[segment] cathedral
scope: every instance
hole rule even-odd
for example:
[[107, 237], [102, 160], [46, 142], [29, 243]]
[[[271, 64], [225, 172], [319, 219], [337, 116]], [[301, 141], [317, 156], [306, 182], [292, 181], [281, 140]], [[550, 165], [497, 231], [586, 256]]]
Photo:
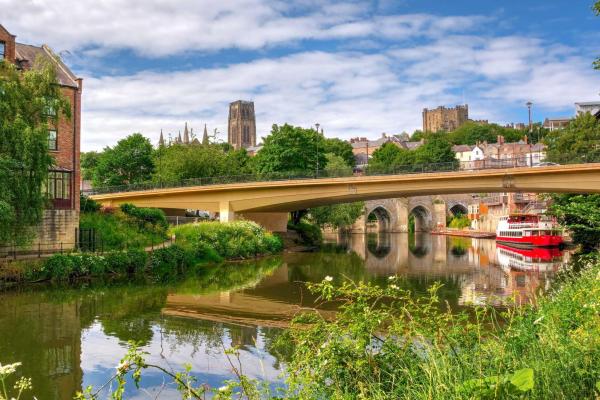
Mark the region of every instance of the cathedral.
[[206, 124], [205, 123], [202, 141], [199, 141], [195, 135], [192, 128], [188, 130], [188, 125], [186, 121], [182, 138], [181, 130], [173, 139], [169, 133], [168, 141], [165, 141], [162, 129], [161, 129], [159, 141], [159, 146], [165, 146], [175, 144], [190, 145], [209, 144], [209, 137]]
[[250, 101], [245, 101], [239, 100], [234, 102], [230, 103], [229, 109], [228, 130], [228, 143], [232, 145], [236, 150], [242, 148], [246, 149], [256, 146], [256, 123], [254, 107], [254, 103]]

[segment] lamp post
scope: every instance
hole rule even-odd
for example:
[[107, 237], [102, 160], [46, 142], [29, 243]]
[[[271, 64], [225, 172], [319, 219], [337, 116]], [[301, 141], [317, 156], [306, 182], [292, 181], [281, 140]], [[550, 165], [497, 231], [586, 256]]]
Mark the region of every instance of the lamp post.
[[529, 131], [529, 132], [531, 136], [532, 128], [531, 109], [531, 108], [533, 104], [531, 101], [528, 101], [526, 104], [526, 105], [528, 109], [528, 113]]
[[316, 175], [317, 179], [319, 175], [319, 129], [320, 125], [319, 123], [315, 123], [316, 129]]

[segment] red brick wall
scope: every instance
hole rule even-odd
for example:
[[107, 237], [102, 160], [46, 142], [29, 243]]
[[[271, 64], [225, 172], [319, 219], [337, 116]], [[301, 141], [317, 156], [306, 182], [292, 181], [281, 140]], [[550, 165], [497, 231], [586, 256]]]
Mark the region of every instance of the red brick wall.
[[81, 110], [81, 94], [82, 84], [80, 80], [80, 88], [78, 89], [67, 87], [62, 87], [62, 94], [69, 100], [71, 107], [71, 118], [60, 117], [57, 128], [57, 151], [50, 151], [56, 162], [56, 166], [73, 171], [71, 184], [72, 192], [72, 208], [78, 210], [79, 208], [80, 182], [80, 132]]
[[4, 30], [0, 24], [0, 41], [5, 42], [5, 59], [12, 63], [16, 62], [15, 61], [15, 36]]

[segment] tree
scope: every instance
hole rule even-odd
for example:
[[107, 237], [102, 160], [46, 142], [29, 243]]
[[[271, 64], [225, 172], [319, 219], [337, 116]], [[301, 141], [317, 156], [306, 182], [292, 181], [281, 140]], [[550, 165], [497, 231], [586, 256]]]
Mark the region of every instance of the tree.
[[5, 243], [10, 240], [25, 242], [33, 235], [32, 227], [40, 223], [47, 200], [43, 188], [48, 176], [48, 171], [54, 161], [48, 150], [48, 123], [57, 124], [60, 117], [70, 118], [70, 105], [67, 99], [62, 96], [54, 70], [48, 62], [37, 62], [31, 70], [23, 72], [4, 60], [0, 60], [0, 92], [2, 96], [0, 103], [0, 243]]
[[546, 157], [548, 161], [564, 164], [565, 163], [594, 162], [600, 161], [600, 122], [593, 116], [589, 113], [579, 115], [569, 123], [565, 129], [549, 132], [544, 141], [547, 145]]
[[425, 141], [425, 143], [414, 151], [414, 164], [428, 164], [451, 163], [456, 161], [456, 156], [449, 141], [443, 135], [434, 135]]
[[94, 151], [90, 151], [88, 152], [82, 152], [80, 158], [81, 173], [84, 180], [92, 180], [93, 178], [94, 172], [100, 158], [101, 153]]
[[600, 245], [600, 194], [587, 195], [561, 194], [555, 194], [553, 197], [553, 203], [550, 208], [550, 213], [556, 216], [559, 223], [568, 229], [571, 233], [572, 238], [575, 243], [581, 246], [581, 251], [585, 253], [593, 251], [598, 249]]
[[414, 152], [406, 149], [401, 148], [397, 145], [391, 142], [386, 142], [381, 147], [374, 151], [372, 157], [369, 161], [369, 171], [376, 173], [387, 173], [391, 172], [396, 168], [400, 166], [410, 165], [414, 165]]
[[328, 153], [324, 156], [326, 156], [327, 162], [326, 166], [324, 170], [327, 176], [335, 177], [336, 176], [351, 176], [353, 172], [353, 168], [347, 164], [346, 160], [338, 155], [332, 153]]
[[244, 149], [236, 150], [231, 149], [224, 150], [224, 146], [217, 144], [201, 145], [197, 144], [187, 145], [176, 144], [157, 149], [154, 155], [154, 161], [156, 169], [152, 179], [157, 182], [177, 182], [188, 179], [214, 177], [234, 176], [252, 173], [251, 160]]
[[311, 175], [316, 173], [318, 164], [320, 169], [325, 169], [327, 161], [324, 150], [325, 149], [319, 148], [318, 143], [322, 141], [322, 136], [312, 129], [306, 129], [285, 124], [284, 126], [273, 125], [272, 130], [270, 135], [263, 139], [264, 146], [255, 157], [255, 164], [256, 168], [259, 173], [297, 173]]
[[93, 185], [96, 187], [121, 185], [138, 183], [150, 180], [154, 170], [153, 153], [153, 148], [148, 138], [139, 133], [135, 133], [121, 140], [120, 140], [114, 148], [106, 147], [100, 156], [93, 175]]
[[349, 142], [336, 138], [323, 138], [323, 143], [322, 147], [324, 152], [333, 154], [341, 157], [348, 166], [353, 167], [355, 166], [355, 159], [353, 151], [352, 146]]
[[318, 207], [310, 209], [309, 213], [312, 221], [322, 227], [325, 226], [330, 226], [334, 228], [339, 228], [351, 226], [364, 212], [364, 202], [355, 202], [353, 203], [337, 204], [333, 205]]

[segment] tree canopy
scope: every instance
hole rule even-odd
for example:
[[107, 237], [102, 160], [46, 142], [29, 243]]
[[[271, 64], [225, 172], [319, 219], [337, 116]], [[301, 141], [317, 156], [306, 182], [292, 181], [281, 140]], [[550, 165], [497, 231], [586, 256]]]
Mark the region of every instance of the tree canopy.
[[339, 228], [351, 226], [364, 212], [364, 202], [355, 202], [353, 203], [348, 203], [325, 206], [313, 208], [309, 210], [310, 217], [312, 221], [322, 227], [325, 226], [329, 226], [333, 228]]
[[255, 166], [258, 173], [288, 172], [310, 174], [316, 173], [317, 164], [321, 170], [325, 168], [327, 161], [325, 149], [319, 147], [319, 143], [323, 141], [321, 135], [312, 129], [307, 129], [286, 124], [282, 126], [273, 125], [272, 130], [270, 135], [263, 139], [264, 146], [255, 157]]
[[150, 180], [154, 169], [154, 165], [152, 156], [153, 152], [153, 147], [149, 140], [140, 133], [135, 133], [119, 141], [115, 147], [106, 147], [99, 157], [93, 175], [93, 184], [95, 187], [110, 186], [138, 183]]
[[353, 151], [352, 146], [349, 142], [342, 140], [338, 138], [324, 138], [321, 136], [323, 139], [323, 143], [322, 147], [324, 152], [327, 153], [333, 154], [342, 158], [347, 165], [351, 167], [355, 167], [355, 159]]
[[26, 241], [32, 234], [32, 227], [40, 223], [46, 203], [46, 195], [43, 188], [48, 176], [48, 171], [54, 161], [48, 150], [48, 122], [56, 124], [61, 117], [70, 118], [70, 105], [67, 99], [62, 96], [54, 70], [49, 63], [38, 63], [33, 69], [23, 72], [19, 71], [10, 63], [0, 60], [0, 91], [2, 98], [0, 105], [0, 243], [12, 240]]
[[548, 133], [544, 140], [547, 145], [547, 160], [558, 163], [596, 162], [600, 162], [600, 123], [595, 117], [588, 113], [578, 115], [565, 129], [557, 130]]

